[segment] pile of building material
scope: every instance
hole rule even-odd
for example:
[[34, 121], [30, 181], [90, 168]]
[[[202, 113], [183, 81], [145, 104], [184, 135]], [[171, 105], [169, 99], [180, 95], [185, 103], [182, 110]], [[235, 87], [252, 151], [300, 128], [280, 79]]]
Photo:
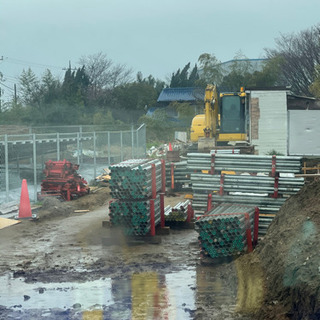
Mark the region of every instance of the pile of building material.
[[243, 154], [224, 154], [212, 152], [210, 153], [188, 153], [187, 158], [188, 168], [196, 171], [207, 170], [212, 174], [216, 172], [227, 171], [254, 173], [269, 173], [274, 176], [276, 172], [281, 173], [300, 173], [302, 165], [301, 161], [302, 157], [280, 156], [247, 155]]
[[189, 200], [185, 200], [187, 201], [177, 203], [174, 207], [168, 206], [166, 206], [164, 211], [165, 219], [166, 222], [184, 222], [190, 220], [191, 220], [190, 214], [189, 209], [190, 211], [191, 201]]
[[[304, 186], [304, 179], [294, 177], [294, 174], [300, 172], [302, 157], [268, 156], [245, 155], [239, 154], [217, 154], [211, 151], [211, 154], [188, 154], [188, 168], [195, 170], [191, 175], [192, 188], [193, 192], [193, 208], [198, 214], [202, 214], [212, 207], [222, 203], [242, 204], [249, 205], [258, 206], [260, 213], [259, 234], [264, 235], [273, 218], [287, 198], [297, 193]], [[201, 173], [206, 169], [207, 174]], [[228, 172], [231, 174], [225, 174], [222, 172]]]
[[40, 199], [48, 196], [59, 197], [67, 201], [69, 201], [89, 193], [90, 189], [87, 185], [87, 181], [78, 174], [77, 171], [79, 168], [79, 164], [73, 164], [67, 160], [57, 161], [50, 161], [45, 162], [45, 168], [44, 170], [45, 178], [42, 182], [41, 187], [41, 193], [39, 196]]
[[259, 212], [257, 207], [249, 206], [244, 206], [236, 204], [222, 204], [208, 212], [197, 220], [195, 224], [196, 231], [199, 233], [199, 238], [202, 253], [212, 258], [216, 258], [236, 255], [246, 251], [251, 252], [253, 247], [257, 243], [258, 235]]
[[[162, 187], [162, 164], [160, 160], [154, 160], [148, 161], [144, 159], [133, 159], [124, 161], [118, 164], [112, 165], [110, 168], [111, 172], [110, 176], [111, 176], [110, 182], [111, 196], [117, 199], [129, 199], [133, 200], [138, 199], [145, 199], [151, 197], [154, 187], [157, 193]], [[155, 175], [152, 177], [152, 164], [155, 168]]]
[[109, 207], [109, 215], [113, 226], [119, 226], [123, 227], [124, 233], [127, 235], [145, 235], [149, 233], [151, 229], [151, 211], [154, 210], [154, 222], [155, 226], [159, 225], [161, 217], [160, 214], [160, 196], [158, 195], [156, 199], [139, 200], [135, 201], [120, 200], [118, 199], [110, 202]]
[[111, 178], [110, 183], [111, 194], [114, 200], [110, 201], [109, 208], [109, 213], [111, 225], [120, 227], [126, 235], [135, 235], [137, 236], [150, 234], [155, 235], [155, 227], [160, 224], [164, 227], [164, 203], [165, 181], [165, 164], [163, 160], [132, 159], [110, 166], [111, 173], [110, 174]]
[[185, 161], [166, 163], [166, 186], [169, 188], [173, 191], [187, 190], [191, 190], [191, 182], [190, 178], [191, 174], [191, 170], [187, 168], [187, 162], [185, 159]]

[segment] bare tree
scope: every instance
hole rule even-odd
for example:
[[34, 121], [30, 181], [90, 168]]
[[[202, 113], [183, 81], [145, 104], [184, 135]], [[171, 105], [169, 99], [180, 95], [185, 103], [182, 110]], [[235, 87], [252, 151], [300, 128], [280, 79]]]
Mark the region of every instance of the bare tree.
[[125, 84], [134, 80], [132, 76], [133, 72], [132, 69], [128, 69], [125, 65], [121, 64], [116, 64], [118, 65], [113, 66], [110, 76], [110, 84], [112, 88], [115, 88], [116, 86]]
[[91, 95], [93, 99], [97, 99], [104, 91], [106, 89], [112, 89], [119, 85], [127, 83], [131, 78], [132, 70], [127, 68], [125, 65], [116, 64], [110, 59], [109, 59], [105, 53], [100, 52], [98, 53], [81, 57], [79, 63], [85, 67], [85, 72], [89, 77], [90, 81]]
[[298, 94], [311, 95], [310, 88], [311, 83], [314, 81], [315, 75], [315, 69], [316, 65], [320, 64], [320, 25], [316, 25], [306, 30], [304, 30], [296, 34], [294, 33], [286, 35], [281, 35], [280, 38], [276, 39], [276, 49], [266, 49], [267, 57], [270, 58], [280, 58], [281, 63], [280, 64], [281, 72], [283, 76], [292, 87], [292, 91]]

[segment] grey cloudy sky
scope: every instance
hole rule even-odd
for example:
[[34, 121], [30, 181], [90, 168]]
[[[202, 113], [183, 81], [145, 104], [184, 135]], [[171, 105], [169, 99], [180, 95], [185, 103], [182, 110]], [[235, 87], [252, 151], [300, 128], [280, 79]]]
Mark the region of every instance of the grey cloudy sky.
[[[211, 0], [195, 1], [191, 0], [31, 0], [0, 0], [0, 55], [3, 59], [0, 63], [0, 70], [5, 76], [7, 86], [12, 87], [23, 68], [30, 68], [39, 75], [47, 68], [60, 77], [64, 74], [63, 67], [67, 67], [70, 59], [73, 66], [78, 66], [79, 58], [85, 55], [103, 52], [116, 63], [125, 64], [136, 72], [141, 71], [144, 76], [152, 75], [164, 81], [173, 72], [190, 62], [194, 64], [202, 53], [214, 53], [219, 60], [224, 61], [231, 60], [240, 49], [248, 58], [262, 58], [265, 48], [272, 48], [277, 37], [282, 33], [298, 32], [319, 23], [320, 0], [227, 0], [223, 1]], [[1, 87], [8, 91], [7, 87]]]

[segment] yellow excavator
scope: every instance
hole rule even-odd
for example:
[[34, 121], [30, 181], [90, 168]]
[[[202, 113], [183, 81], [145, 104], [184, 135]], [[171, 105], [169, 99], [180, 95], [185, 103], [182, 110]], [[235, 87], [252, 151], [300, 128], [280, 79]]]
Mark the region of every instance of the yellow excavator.
[[218, 93], [216, 86], [211, 84], [206, 86], [204, 102], [205, 102], [204, 113], [195, 116], [192, 121], [190, 137], [191, 141], [198, 144], [198, 150], [214, 149], [219, 146], [227, 146], [230, 142], [234, 146], [240, 143], [243, 145], [247, 143], [246, 122], [246, 94], [243, 87], [240, 92], [234, 93]]

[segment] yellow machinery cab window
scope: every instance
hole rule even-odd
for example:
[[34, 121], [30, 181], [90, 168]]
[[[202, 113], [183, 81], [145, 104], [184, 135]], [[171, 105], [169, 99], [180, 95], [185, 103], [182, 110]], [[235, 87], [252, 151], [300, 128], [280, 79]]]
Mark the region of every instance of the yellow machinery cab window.
[[220, 121], [221, 126], [220, 127], [220, 133], [245, 133], [245, 107], [240, 96], [236, 95], [227, 95], [222, 98], [220, 109], [221, 118]]

